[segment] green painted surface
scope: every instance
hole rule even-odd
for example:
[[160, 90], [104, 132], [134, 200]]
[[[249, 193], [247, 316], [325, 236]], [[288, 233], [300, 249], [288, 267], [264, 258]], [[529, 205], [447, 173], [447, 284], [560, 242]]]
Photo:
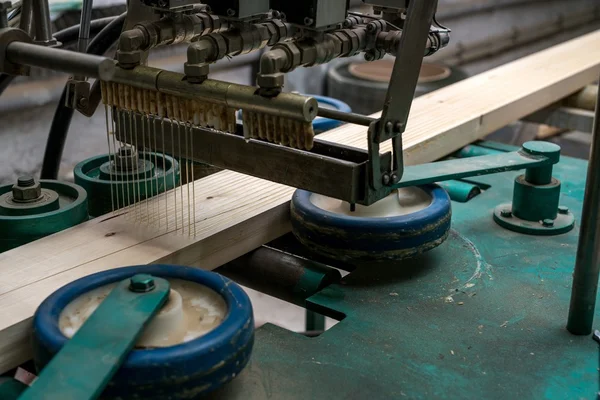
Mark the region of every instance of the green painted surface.
[[[88, 196], [84, 189], [79, 186], [70, 183], [48, 180], [40, 180], [42, 188], [57, 193], [59, 209], [34, 208], [27, 215], [5, 215], [0, 208], [0, 253], [74, 226], [88, 219]], [[12, 191], [12, 184], [0, 186], [0, 196]]]
[[18, 400], [77, 400], [96, 399], [125, 360], [144, 328], [167, 300], [170, 288], [169, 282], [161, 278], [153, 278], [154, 289], [141, 293], [135, 291], [141, 286], [149, 286], [150, 276], [140, 275], [120, 282], [110, 293], [72, 338], [67, 342], [56, 356], [45, 366], [37, 380], [20, 396]]
[[524, 235], [504, 229], [494, 222], [492, 212], [497, 205], [511, 201], [514, 179], [520, 172], [507, 172], [475, 179], [490, 188], [467, 203], [453, 203], [453, 231], [443, 245], [417, 258], [393, 264], [362, 266], [343, 279], [342, 284], [332, 285], [309, 299], [310, 309], [343, 321], [317, 338], [309, 338], [269, 325], [258, 329], [251, 363], [241, 375], [212, 397], [238, 399], [395, 399], [399, 398], [522, 399], [594, 399], [599, 388], [598, 344], [589, 337], [572, 336], [565, 329], [568, 311], [587, 163], [565, 157], [554, 169], [554, 176], [562, 181], [561, 204], [568, 207], [577, 219], [577, 228], [563, 235], [551, 236]]

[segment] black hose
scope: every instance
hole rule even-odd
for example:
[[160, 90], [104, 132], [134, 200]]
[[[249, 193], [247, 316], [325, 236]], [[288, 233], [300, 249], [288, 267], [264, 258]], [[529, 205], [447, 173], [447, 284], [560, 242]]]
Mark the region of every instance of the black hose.
[[[44, 155], [41, 173], [41, 179], [57, 179], [63, 152], [68, 132], [74, 112], [75, 110], [66, 106], [67, 94], [67, 86], [65, 86], [54, 115], [49, 134]], [[112, 21], [94, 37], [86, 52], [89, 54], [102, 55], [112, 47], [114, 43], [118, 40], [124, 25], [126, 13], [119, 16]]]
[[[60, 31], [55, 33], [54, 36], [57, 40], [65, 45], [78, 40], [80, 25], [78, 24], [69, 27]], [[90, 26], [90, 34], [94, 35], [101, 31], [113, 21], [119, 17], [115, 16], [111, 17], [102, 18], [91, 21]]]

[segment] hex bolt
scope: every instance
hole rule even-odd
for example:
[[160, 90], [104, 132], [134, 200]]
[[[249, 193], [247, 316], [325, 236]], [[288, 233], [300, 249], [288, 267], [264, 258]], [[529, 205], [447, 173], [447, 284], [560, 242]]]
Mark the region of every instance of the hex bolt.
[[503, 209], [505, 210], [501, 210], [500, 215], [505, 218], [511, 218], [512, 216], [512, 211], [508, 209]]
[[34, 178], [30, 176], [22, 176], [17, 179], [17, 183], [12, 187], [12, 200], [19, 203], [27, 203], [34, 202], [38, 200], [42, 197], [42, 190], [40, 182], [36, 182]]
[[369, 23], [368, 25], [367, 23], [366, 29], [368, 32], [372, 32], [375, 31], [376, 27], [373, 23]]
[[402, 132], [402, 131], [404, 124], [398, 121], [394, 125], [394, 131], [395, 133], [399, 133]]
[[152, 276], [147, 274], [138, 274], [133, 276], [130, 280], [129, 290], [138, 293], [145, 293], [154, 290], [155, 286], [155, 282]]
[[553, 227], [554, 225], [554, 220], [550, 219], [545, 219], [542, 221], [542, 225], [545, 227]]
[[565, 206], [559, 206], [558, 208], [558, 212], [559, 214], [563, 214], [565, 215], [569, 213], [569, 208]]
[[19, 177], [17, 181], [17, 185], [21, 187], [29, 187], [34, 186], [35, 182], [34, 178], [30, 176], [22, 176], [24, 177]]
[[398, 182], [399, 180], [398, 175], [396, 174], [392, 174], [391, 177], [391, 183], [394, 184]]

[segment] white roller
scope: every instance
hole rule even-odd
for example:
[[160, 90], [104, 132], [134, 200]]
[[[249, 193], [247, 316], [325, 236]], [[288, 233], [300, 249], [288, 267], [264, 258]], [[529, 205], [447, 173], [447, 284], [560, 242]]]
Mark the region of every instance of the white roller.
[[317, 194], [312, 194], [310, 200], [316, 206], [322, 209], [333, 213], [357, 217], [382, 218], [399, 216], [411, 214], [427, 208], [432, 203], [432, 197], [420, 188], [413, 187], [399, 189], [393, 192], [385, 198], [369, 206], [356, 205], [355, 211], [350, 211], [350, 204], [344, 201]]
[[[192, 282], [176, 279], [170, 279], [171, 289], [167, 302], [146, 328], [136, 344], [136, 347], [166, 347], [190, 341], [202, 336], [216, 328], [224, 319], [227, 313], [227, 306], [222, 296], [205, 286]], [[59, 318], [59, 328], [66, 337], [71, 338], [117, 284], [110, 284], [91, 291], [79, 297], [65, 307]]]

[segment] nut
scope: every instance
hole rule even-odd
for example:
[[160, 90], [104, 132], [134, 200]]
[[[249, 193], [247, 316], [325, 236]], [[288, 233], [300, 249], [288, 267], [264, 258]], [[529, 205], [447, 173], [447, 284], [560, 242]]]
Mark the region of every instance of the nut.
[[15, 185], [13, 185], [12, 190], [13, 200], [16, 202], [30, 202], [34, 201], [38, 199], [42, 196], [42, 191], [40, 182], [35, 180], [30, 177], [20, 177]]
[[129, 52], [121, 51], [117, 51], [117, 58], [118, 62], [121, 67], [128, 67], [138, 65], [141, 63], [142, 57], [141, 52], [137, 51]]
[[190, 82], [195, 83], [200, 83], [205, 80], [208, 76], [210, 68], [208, 64], [190, 64], [186, 62], [184, 65], [184, 72]]
[[129, 146], [124, 146], [120, 148], [115, 156], [115, 165], [117, 169], [122, 170], [134, 170], [138, 168], [138, 153], [133, 147]]
[[134, 292], [139, 293], [145, 293], [154, 290], [155, 286], [155, 282], [152, 276], [145, 274], [140, 274], [133, 276], [130, 280], [130, 284], [129, 289]]
[[554, 225], [554, 220], [550, 219], [545, 219], [542, 221], [542, 225], [545, 227], [553, 227]]
[[276, 73], [274, 74], [269, 74], [263, 75], [259, 74], [257, 78], [257, 84], [262, 88], [280, 88], [284, 86], [284, 73]]
[[500, 215], [505, 218], [511, 218], [512, 216], [512, 211], [509, 209], [504, 209], [500, 211]]

